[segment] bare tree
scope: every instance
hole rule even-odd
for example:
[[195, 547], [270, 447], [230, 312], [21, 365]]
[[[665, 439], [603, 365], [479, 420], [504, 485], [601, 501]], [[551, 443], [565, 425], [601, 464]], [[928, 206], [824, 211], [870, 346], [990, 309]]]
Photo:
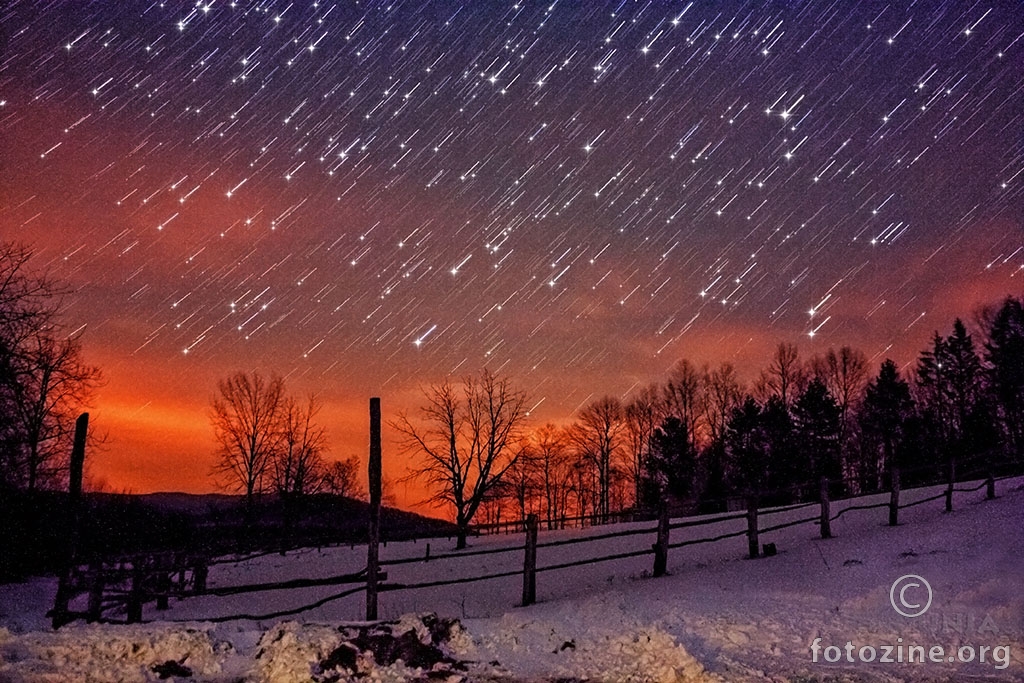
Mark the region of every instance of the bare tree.
[[267, 379], [255, 371], [249, 374], [240, 372], [218, 382], [218, 395], [212, 402], [210, 417], [218, 445], [216, 471], [223, 479], [223, 486], [243, 491], [246, 497], [247, 512], [251, 515], [255, 494], [263, 492], [272, 463], [282, 447], [284, 431], [282, 427], [286, 405], [286, 400], [283, 379], [275, 375]]
[[606, 396], [591, 403], [582, 409], [570, 430], [570, 437], [582, 459], [593, 467], [597, 481], [597, 512], [603, 524], [607, 522], [610, 511], [610, 495], [612, 488], [612, 478], [615, 471], [616, 459], [620, 453], [625, 430], [624, 410], [620, 401], [616, 398]]
[[21, 435], [21, 462], [26, 488], [30, 491], [60, 480], [62, 474], [66, 473], [75, 421], [101, 380], [101, 374], [98, 368], [86, 364], [81, 357], [81, 347], [77, 336], [58, 338], [40, 332], [25, 340], [20, 358], [15, 361], [16, 370], [14, 413]]
[[869, 378], [869, 369], [865, 354], [861, 351], [844, 345], [838, 351], [830, 348], [824, 356], [815, 356], [811, 363], [814, 376], [821, 380], [829, 391], [835, 398], [841, 410], [845, 415], [860, 400]]
[[476, 517], [481, 524], [493, 526], [496, 530], [500, 529], [508, 500], [508, 493], [506, 483], [503, 481], [497, 484], [486, 493], [477, 511]]
[[300, 497], [305, 494], [316, 492], [323, 482], [324, 468], [322, 455], [326, 448], [326, 434], [324, 428], [318, 425], [315, 420], [320, 410], [320, 405], [315, 396], [310, 396], [303, 407], [293, 397], [285, 397], [282, 405], [280, 446], [274, 454], [272, 461], [273, 483], [276, 490], [285, 497]]
[[[866, 356], [862, 351], [844, 345], [837, 351], [831, 347], [824, 356], [815, 356], [810, 363], [813, 375], [821, 381], [835, 399], [840, 411], [838, 436], [840, 452], [845, 470], [851, 470], [851, 447], [853, 432], [857, 426], [854, 418], [855, 412], [863, 397], [870, 373]], [[844, 473], [852, 476], [853, 472], [848, 471]]]
[[735, 369], [731, 363], [725, 362], [714, 370], [705, 369], [702, 379], [702, 399], [704, 419], [707, 426], [709, 439], [712, 444], [720, 443], [733, 409], [739, 406], [742, 400], [743, 388], [737, 377]]
[[599, 485], [596, 470], [581, 452], [576, 451], [570, 465], [571, 476], [569, 490], [575, 504], [575, 511], [578, 516], [583, 517], [590, 515], [597, 517], [599, 501]]
[[53, 322], [60, 308], [60, 296], [64, 293], [50, 277], [33, 272], [29, 264], [33, 254], [28, 248], [12, 243], [0, 243], [0, 354], [13, 354], [24, 340]]
[[420, 460], [410, 471], [410, 476], [422, 479], [432, 490], [432, 500], [453, 507], [458, 533], [457, 548], [465, 548], [470, 523], [491, 490], [498, 486], [516, 458], [515, 448], [526, 419], [525, 394], [514, 388], [508, 379], [498, 377], [485, 369], [479, 377], [466, 377], [458, 388], [446, 380], [425, 390], [426, 405], [419, 410], [419, 418], [414, 422], [404, 412], [391, 426], [403, 436], [405, 450]]
[[361, 463], [358, 457], [354, 455], [340, 461], [334, 461], [325, 466], [325, 471], [323, 477], [323, 489], [335, 495], [351, 498], [361, 499], [365, 497], [366, 493], [364, 488], [360, 482]]
[[760, 403], [764, 404], [773, 396], [779, 397], [786, 406], [790, 406], [797, 396], [805, 388], [807, 381], [807, 374], [803, 365], [800, 361], [797, 348], [793, 343], [781, 342], [777, 348], [768, 367], [762, 371], [754, 386], [754, 395]]
[[664, 417], [664, 407], [660, 388], [656, 385], [650, 385], [639, 392], [625, 407], [627, 466], [628, 477], [633, 486], [633, 505], [640, 505], [643, 496], [642, 491], [645, 473], [650, 452], [652, 436]]
[[537, 508], [538, 494], [542, 488], [539, 456], [529, 439], [524, 439], [516, 447], [516, 455], [513, 463], [505, 475], [502, 484], [506, 497], [513, 499], [520, 519], [524, 519]]
[[726, 494], [726, 463], [725, 434], [733, 410], [741, 404], [743, 392], [733, 365], [729, 363], [723, 363], [714, 370], [705, 369], [701, 383], [701, 397], [704, 420], [707, 429], [708, 443], [701, 456], [705, 479], [704, 495], [708, 499], [718, 499]]
[[[675, 416], [685, 427], [692, 449], [697, 450], [700, 445], [699, 439], [702, 410], [701, 396], [702, 374], [687, 359], [681, 359], [671, 370], [664, 391], [665, 416]], [[703, 374], [707, 374], [706, 367]]]
[[572, 489], [572, 463], [564, 431], [549, 422], [543, 426], [532, 435], [532, 447], [536, 456], [545, 513], [549, 529], [557, 528], [557, 519], [565, 517], [570, 493]]
[[100, 371], [82, 360], [80, 334], [67, 334], [58, 320], [64, 291], [48, 275], [32, 272], [30, 265], [32, 254], [29, 249], [10, 243], [0, 243], [0, 485], [34, 490], [59, 483], [66, 472], [67, 459], [74, 422], [101, 381]]

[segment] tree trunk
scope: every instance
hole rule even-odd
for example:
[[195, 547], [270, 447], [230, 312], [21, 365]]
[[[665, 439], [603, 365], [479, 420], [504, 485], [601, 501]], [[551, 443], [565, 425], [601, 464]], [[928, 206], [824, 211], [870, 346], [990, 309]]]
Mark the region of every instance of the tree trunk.
[[280, 549], [280, 554], [284, 556], [292, 542], [292, 537], [294, 530], [295, 511], [294, 507], [296, 503], [295, 494], [288, 491], [282, 491], [280, 495], [282, 507], [283, 525]]
[[30, 493], [35, 492], [37, 484], [37, 479], [38, 463], [37, 446], [35, 442], [33, 442], [30, 447], [30, 452], [28, 464], [28, 490]]

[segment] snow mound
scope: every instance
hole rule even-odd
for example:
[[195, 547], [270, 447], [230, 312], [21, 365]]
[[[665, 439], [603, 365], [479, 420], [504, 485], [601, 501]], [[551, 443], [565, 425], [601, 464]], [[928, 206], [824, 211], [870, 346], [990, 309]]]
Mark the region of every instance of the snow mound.
[[254, 673], [254, 680], [263, 683], [273, 683], [277, 681], [311, 681], [318, 663], [323, 660], [343, 642], [343, 634], [336, 628], [320, 625], [304, 624], [294, 621], [289, 621], [278, 624], [267, 631], [261, 639], [255, 657], [257, 661]]
[[175, 664], [198, 676], [209, 677], [221, 673], [220, 660], [230, 647], [225, 644], [217, 647], [208, 630], [167, 626], [157, 627], [69, 626], [57, 632], [34, 632], [15, 637], [5, 630], [0, 633], [0, 680], [16, 683], [66, 683], [145, 682], [159, 679], [158, 671]]
[[258, 683], [274, 683], [282, 681], [310, 681], [318, 683], [340, 683], [369, 680], [384, 683], [404, 683], [408, 681], [461, 679], [466, 666], [453, 657], [455, 648], [449, 646], [452, 639], [464, 649], [470, 641], [458, 621], [439, 619], [434, 614], [404, 615], [399, 621], [339, 627], [290, 621], [277, 624], [263, 634], [254, 657], [255, 663], [248, 680]]

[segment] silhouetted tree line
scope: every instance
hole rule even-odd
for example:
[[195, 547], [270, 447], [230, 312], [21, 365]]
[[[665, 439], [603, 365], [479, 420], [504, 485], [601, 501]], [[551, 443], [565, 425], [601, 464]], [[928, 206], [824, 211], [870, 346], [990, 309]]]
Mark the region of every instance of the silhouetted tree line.
[[730, 363], [699, 368], [685, 359], [678, 362], [663, 381], [643, 388], [624, 401], [607, 395], [585, 406], [568, 426], [546, 425], [521, 437], [507, 463], [507, 471], [482, 500], [480, 522], [500, 523], [535, 513], [555, 527], [565, 517], [586, 516], [596, 524], [625, 509], [653, 511], [665, 503], [677, 512], [722, 510], [733, 500], [755, 495], [766, 505], [816, 499], [821, 477], [828, 477], [831, 496], [864, 494], [888, 489], [892, 467], [900, 467], [903, 487], [946, 481], [952, 470], [984, 477], [996, 467], [1020, 469], [1024, 430], [1024, 300], [1011, 297], [978, 313], [973, 335], [962, 320], [956, 319], [948, 336], [935, 333], [928, 348], [903, 373], [891, 358], [873, 370], [862, 351], [846, 346], [803, 360], [794, 344], [780, 343], [766, 366], [749, 386], [743, 383]]
[[[845, 346], [802, 360], [795, 345], [782, 342], [752, 385], [743, 384], [731, 363], [699, 368], [685, 358], [662, 379], [622, 400], [608, 395], [586, 405], [568, 425], [527, 430], [526, 394], [490, 371], [425, 388], [426, 404], [414, 415], [403, 413], [392, 424], [416, 462], [409, 472], [429, 484], [435, 501], [451, 506], [461, 547], [473, 522], [498, 522], [537, 513], [553, 527], [574, 516], [604, 523], [620, 510], [652, 510], [666, 504], [678, 511], [719, 510], [731, 499], [755, 495], [768, 504], [816, 497], [819, 477], [828, 478], [833, 496], [884, 490], [894, 465], [900, 467], [904, 486], [944, 480], [961, 467], [980, 475], [1008, 463], [1020, 470], [1024, 430], [1024, 300], [1011, 297], [978, 313], [973, 335], [959, 318], [946, 337], [936, 332], [913, 366], [903, 372], [887, 358], [875, 374], [862, 351]], [[6, 523], [0, 545], [60, 528], [60, 522], [39, 522], [40, 494], [65, 487], [74, 421], [101, 380], [100, 371], [82, 360], [80, 332], [69, 332], [59, 323], [63, 291], [51, 278], [29, 271], [30, 251], [16, 245], [0, 243], [0, 506]], [[255, 500], [263, 493], [277, 493], [286, 538], [301, 511], [295, 506], [315, 493], [360, 496], [358, 458], [327, 462], [325, 430], [316, 422], [320, 407], [315, 396], [301, 402], [288, 394], [280, 377], [240, 372], [220, 381], [209, 413], [219, 447], [216, 471], [224, 485], [245, 494], [246, 528], [252, 528]]]

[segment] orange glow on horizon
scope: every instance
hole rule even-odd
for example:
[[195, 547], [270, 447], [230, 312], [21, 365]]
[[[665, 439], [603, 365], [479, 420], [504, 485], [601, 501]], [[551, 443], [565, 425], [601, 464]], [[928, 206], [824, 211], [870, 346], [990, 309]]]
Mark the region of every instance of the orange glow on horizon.
[[[137, 358], [116, 360], [103, 354], [97, 335], [86, 335], [86, 354], [103, 369], [108, 381], [95, 400], [95, 428], [108, 436], [108, 442], [91, 458], [90, 473], [112, 489], [141, 493], [173, 490], [194, 493], [222, 491], [212, 476], [215, 446], [208, 416], [209, 401], [215, 393], [217, 380], [242, 367], [227, 369], [183, 357], [160, 362], [141, 351]], [[443, 377], [408, 378], [400, 382], [391, 380], [386, 391], [374, 391], [369, 377], [359, 391], [319, 384], [304, 377], [285, 377], [289, 390], [298, 397], [317, 392], [323, 402], [320, 421], [327, 429], [329, 442], [328, 461], [356, 454], [365, 463], [368, 446], [368, 402], [371, 395], [381, 395], [384, 412], [384, 475], [391, 485], [399, 507], [444, 517], [447, 511], [422, 502], [430, 495], [419, 483], [406, 481], [406, 457], [388, 424], [401, 411], [414, 412], [422, 402], [421, 387]], [[701, 330], [691, 336], [693, 355], [656, 358], [649, 375], [628, 376], [609, 366], [604, 373], [564, 368], [562, 374], [548, 378], [551, 385], [564, 387], [568, 396], [580, 406], [604, 394], [621, 395], [629, 389], [663, 381], [673, 362], [685, 356], [698, 366], [732, 361], [744, 381], [751, 384], [780, 340], [796, 343], [803, 360], [834, 346], [879, 345], [876, 340], [841, 339], [813, 340], [803, 336], [777, 334], [735, 325], [731, 329]], [[949, 305], [929, 318], [943, 320], [937, 330], [947, 334], [955, 316], [970, 321], [978, 306], [998, 302], [1010, 293], [980, 279], [967, 289], [959, 286], [936, 295], [935, 302]], [[888, 356], [902, 365], [912, 364], [929, 340], [934, 328], [923, 325], [902, 335], [901, 343], [871, 359], [874, 369]], [[565, 424], [572, 420], [571, 409], [563, 411], [544, 402], [528, 423], [535, 428], [547, 422]], [[636, 348], [636, 352], [652, 357], [651, 349]], [[274, 369], [255, 366], [260, 372], [269, 373]], [[583, 393], [583, 387], [592, 387], [594, 391]]]

